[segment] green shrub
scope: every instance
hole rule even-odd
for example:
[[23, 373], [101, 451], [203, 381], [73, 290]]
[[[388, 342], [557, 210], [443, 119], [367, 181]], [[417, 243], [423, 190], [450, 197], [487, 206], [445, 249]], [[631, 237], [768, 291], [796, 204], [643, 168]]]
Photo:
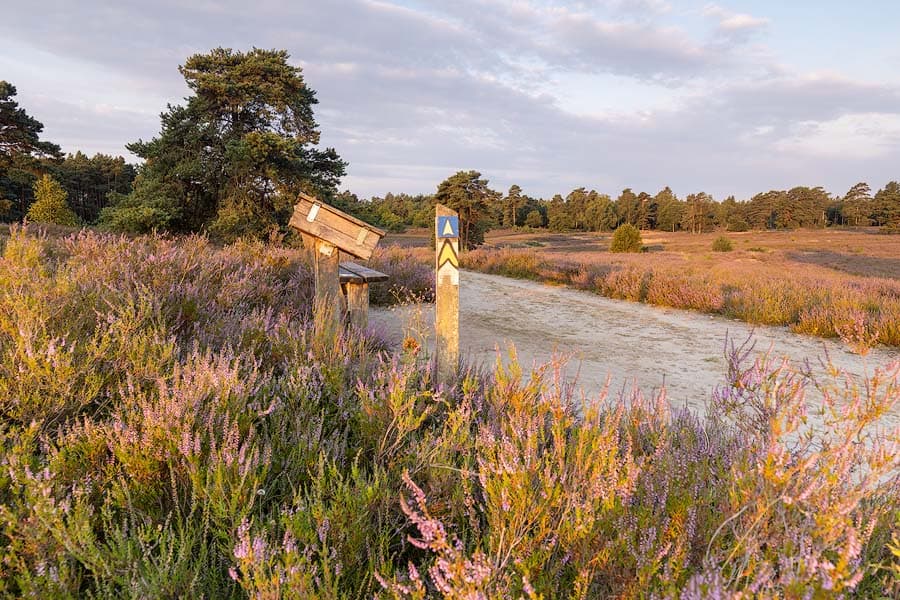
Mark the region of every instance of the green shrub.
[[48, 223], [67, 226], [77, 226], [79, 222], [77, 217], [66, 202], [67, 193], [58, 182], [48, 175], [44, 175], [34, 183], [35, 202], [29, 208], [27, 215], [28, 220], [39, 223]]
[[712, 250], [716, 252], [729, 252], [733, 250], [733, 245], [730, 239], [725, 236], [720, 236], [714, 240], [712, 246]]
[[750, 227], [748, 222], [742, 217], [734, 215], [727, 220], [726, 227], [727, 230], [733, 232], [744, 232], [749, 231]]
[[613, 235], [610, 247], [610, 252], [641, 252], [642, 248], [642, 241], [640, 231], [631, 224], [623, 224], [616, 229]]
[[537, 228], [543, 227], [543, 218], [540, 212], [536, 210], [532, 210], [526, 215], [525, 223], [528, 227]]
[[177, 228], [182, 218], [182, 209], [175, 199], [175, 192], [170, 188], [156, 181], [145, 179], [139, 176], [135, 182], [133, 192], [127, 195], [116, 193], [109, 194], [110, 205], [103, 208], [99, 216], [99, 226], [117, 232], [140, 233], [148, 233], [156, 230], [163, 231]]

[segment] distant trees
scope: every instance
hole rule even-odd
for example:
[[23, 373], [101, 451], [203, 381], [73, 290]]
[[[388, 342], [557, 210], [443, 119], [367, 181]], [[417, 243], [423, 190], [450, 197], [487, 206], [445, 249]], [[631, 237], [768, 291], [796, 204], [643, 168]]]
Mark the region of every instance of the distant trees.
[[641, 208], [641, 203], [636, 194], [629, 188], [625, 188], [620, 194], [616, 202], [617, 212], [619, 216], [619, 222], [630, 224], [637, 227], [643, 219]]
[[544, 220], [542, 214], [537, 210], [531, 210], [527, 215], [525, 221], [525, 225], [529, 227], [536, 228], [540, 228], [544, 226]]
[[891, 181], [882, 189], [877, 192], [872, 201], [872, 207], [870, 213], [870, 218], [876, 225], [889, 227], [894, 230], [900, 229], [900, 183], [895, 181]]
[[[319, 130], [313, 115], [316, 93], [306, 85], [300, 68], [289, 65], [286, 51], [254, 49], [244, 53], [221, 48], [192, 56], [179, 68], [192, 92], [184, 106], [169, 106], [161, 118], [160, 135], [147, 142], [139, 140], [127, 147], [146, 162], [137, 168], [121, 157], [77, 152], [63, 157], [57, 145], [40, 138], [44, 126], [16, 103], [16, 87], [0, 80], [0, 218], [11, 221], [25, 217], [34, 201], [36, 185], [48, 174], [65, 195], [63, 202], [80, 222], [101, 224], [117, 230], [142, 232], [154, 229], [177, 232], [207, 231], [225, 242], [241, 236], [262, 237], [286, 224], [298, 191], [311, 192], [349, 212], [389, 230], [432, 226], [434, 202], [442, 202], [461, 212], [465, 248], [478, 245], [490, 227], [547, 227], [556, 231], [612, 231], [625, 223], [640, 229], [695, 232], [873, 225], [900, 232], [900, 183], [894, 180], [874, 192], [866, 182], [855, 183], [843, 196], [831, 196], [820, 186], [765, 191], [741, 202], [732, 196], [718, 202], [702, 190], [680, 198], [667, 186], [654, 195], [625, 187], [616, 199], [583, 186], [549, 200], [530, 197], [515, 183], [504, 195], [490, 189], [478, 171], [460, 171], [440, 184], [435, 194], [392, 194], [365, 200], [348, 191], [337, 195], [337, 185], [347, 166], [333, 149], [319, 149]], [[32, 214], [44, 213], [40, 206]]]
[[655, 196], [655, 202], [657, 206], [657, 228], [664, 231], [676, 231], [680, 226], [683, 219], [684, 206], [677, 198], [670, 188], [667, 186]]
[[48, 161], [45, 165], [47, 172], [53, 176], [67, 192], [69, 204], [83, 222], [93, 222], [97, 220], [102, 209], [109, 204], [111, 194], [114, 199], [131, 192], [136, 173], [135, 167], [127, 163], [121, 155], [116, 157], [98, 153], [91, 158], [79, 151], [68, 155], [60, 161]]
[[685, 206], [682, 212], [682, 217], [681, 228], [692, 233], [701, 233], [713, 230], [716, 225], [716, 207], [711, 196], [703, 192], [688, 195], [685, 201]]
[[842, 224], [857, 226], [868, 224], [872, 198], [871, 194], [871, 190], [868, 184], [864, 182], [860, 182], [851, 187], [842, 199], [842, 205], [837, 213], [835, 217], [839, 218]]
[[347, 166], [333, 149], [317, 150], [320, 135], [313, 114], [316, 93], [305, 84], [300, 67], [289, 65], [286, 51], [254, 49], [245, 53], [219, 47], [209, 53], [190, 56], [180, 70], [193, 94], [184, 106], [170, 106], [162, 116], [159, 137], [130, 144], [127, 148], [146, 161], [135, 183], [134, 191], [103, 211], [102, 221], [112, 227], [143, 231], [155, 228], [186, 231], [207, 230], [225, 241], [240, 236], [263, 236], [273, 229], [286, 224], [298, 190], [330, 198]]
[[502, 225], [505, 227], [516, 227], [519, 223], [518, 214], [525, 202], [525, 198], [523, 198], [521, 188], [515, 184], [510, 187], [506, 196], [503, 200]]
[[[63, 157], [57, 144], [39, 139], [44, 125], [21, 109], [15, 100], [16, 88], [8, 82], [0, 81], [0, 219], [17, 220], [29, 214], [30, 208], [36, 200], [35, 189], [48, 190], [47, 182], [42, 180], [43, 175], [50, 175], [68, 199], [70, 212], [74, 212], [80, 222], [94, 222], [102, 209], [108, 203], [109, 194], [128, 194], [135, 176], [135, 168], [125, 162], [124, 158], [98, 154], [91, 158], [80, 152]], [[33, 210], [28, 218], [35, 220]], [[43, 209], [35, 210], [44, 215]]]
[[556, 194], [549, 203], [547, 208], [548, 226], [552, 231], [563, 231], [575, 229], [575, 224], [574, 211], [567, 205], [561, 195]]
[[[492, 192], [483, 196], [485, 201], [479, 221], [481, 233], [494, 226], [510, 227], [523, 225], [533, 228], [546, 227], [554, 231], [612, 231], [626, 222], [638, 229], [701, 233], [717, 230], [736, 232], [758, 229], [818, 228], [839, 225], [876, 225], [900, 230], [900, 182], [890, 182], [873, 196], [865, 183], [856, 184], [844, 197], [832, 197], [821, 187], [796, 187], [789, 190], [773, 190], [755, 195], [750, 200], [740, 201], [731, 196], [719, 202], [705, 192], [692, 193], [680, 200], [668, 185], [654, 195], [625, 188], [616, 199], [583, 187], [576, 188], [564, 196], [556, 194], [550, 200], [534, 199], [523, 193], [520, 186], [513, 184], [505, 196]], [[435, 197], [388, 194], [384, 197], [361, 202], [355, 214], [394, 229], [412, 226], [430, 226]]]
[[587, 202], [585, 208], [585, 225], [588, 230], [595, 231], [606, 231], [614, 229], [618, 222], [618, 218], [615, 205], [608, 195], [591, 190], [588, 194]]
[[357, 215], [367, 221], [392, 231], [401, 231], [408, 227], [428, 227], [433, 226], [435, 195], [424, 195], [396, 194], [388, 193], [382, 198], [377, 196], [366, 203], [368, 209]]

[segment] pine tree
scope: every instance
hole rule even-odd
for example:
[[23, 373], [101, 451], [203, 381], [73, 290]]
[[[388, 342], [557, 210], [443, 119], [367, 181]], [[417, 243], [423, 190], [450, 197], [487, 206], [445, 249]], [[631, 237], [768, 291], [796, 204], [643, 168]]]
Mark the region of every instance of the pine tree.
[[488, 179], [482, 179], [479, 172], [473, 171], [460, 171], [439, 184], [435, 197], [436, 201], [458, 212], [460, 227], [460, 244], [462, 249], [472, 249], [484, 242], [484, 235], [490, 225], [489, 216], [489, 205], [501, 196], [488, 187]]
[[524, 203], [521, 193], [521, 188], [514, 184], [510, 188], [504, 203], [502, 226], [512, 228], [517, 226], [517, 213]]

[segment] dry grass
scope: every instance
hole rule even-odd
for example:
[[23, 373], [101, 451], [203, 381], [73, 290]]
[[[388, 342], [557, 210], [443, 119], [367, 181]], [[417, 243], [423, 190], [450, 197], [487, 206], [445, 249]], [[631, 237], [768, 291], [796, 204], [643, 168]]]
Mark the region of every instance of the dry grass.
[[790, 326], [795, 332], [826, 337], [839, 337], [860, 352], [877, 343], [900, 347], [900, 257], [900, 236], [882, 235], [871, 231], [829, 230], [823, 231], [755, 232], [727, 234], [736, 250], [724, 253], [711, 250], [718, 233], [702, 234], [647, 232], [644, 237], [645, 252], [638, 254], [615, 254], [608, 251], [611, 234], [558, 234], [499, 231], [488, 237], [485, 247], [462, 257], [465, 266], [476, 270], [567, 285], [611, 297], [724, 315], [752, 323]]
[[[658, 265], [662, 263], [715, 271], [738, 269], [780, 276], [796, 274], [831, 278], [851, 275], [863, 278], [877, 278], [900, 279], [900, 236], [879, 234], [873, 229], [838, 230], [758, 231], [725, 234], [734, 244], [735, 252], [725, 254], [712, 252], [712, 242], [722, 234], [718, 232], [695, 235], [683, 232], [671, 233], [655, 231], [641, 233], [647, 252], [639, 255], [616, 255], [608, 252], [612, 233], [559, 233], [498, 230], [487, 233], [485, 246], [489, 248], [528, 248], [550, 258], [561, 258], [574, 262], [616, 264], [634, 266]], [[384, 245], [396, 245], [407, 248], [429, 247], [431, 231], [426, 228], [385, 236]]]
[[548, 257], [564, 258], [572, 262], [622, 264], [642, 266], [664, 263], [717, 271], [725, 271], [738, 268], [766, 274], [832, 277], [846, 275], [900, 279], [900, 236], [879, 234], [868, 230], [816, 230], [728, 233], [727, 237], [734, 243], [735, 251], [726, 255], [712, 252], [712, 242], [722, 234], [717, 232], [695, 235], [686, 233], [642, 232], [644, 244], [648, 251], [642, 255], [618, 256], [608, 252], [612, 233], [578, 233], [566, 234], [502, 230], [489, 233], [486, 246], [497, 247], [531, 248]]

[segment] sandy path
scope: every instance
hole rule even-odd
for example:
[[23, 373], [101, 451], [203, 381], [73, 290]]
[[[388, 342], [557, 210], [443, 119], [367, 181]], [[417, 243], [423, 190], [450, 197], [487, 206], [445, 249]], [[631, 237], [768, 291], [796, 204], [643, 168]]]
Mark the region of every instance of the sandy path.
[[[900, 358], [900, 350], [879, 348], [862, 357], [851, 353], [839, 342], [794, 334], [786, 328], [756, 326], [720, 317], [605, 298], [591, 293], [466, 271], [461, 274], [460, 305], [462, 355], [490, 366], [496, 359], [496, 347], [514, 343], [523, 367], [547, 362], [555, 353], [571, 356], [566, 373], [589, 395], [596, 395], [610, 376], [612, 394], [635, 383], [644, 391], [651, 391], [665, 384], [671, 404], [701, 408], [715, 386], [723, 381], [725, 370], [723, 353], [726, 335], [743, 342], [752, 332], [759, 352], [771, 347], [778, 356], [788, 356], [794, 361], [810, 360], [816, 366], [826, 350], [835, 364], [857, 376]], [[433, 327], [433, 305], [373, 310], [369, 321], [392, 341], [399, 342], [406, 326], [425, 332]]]

